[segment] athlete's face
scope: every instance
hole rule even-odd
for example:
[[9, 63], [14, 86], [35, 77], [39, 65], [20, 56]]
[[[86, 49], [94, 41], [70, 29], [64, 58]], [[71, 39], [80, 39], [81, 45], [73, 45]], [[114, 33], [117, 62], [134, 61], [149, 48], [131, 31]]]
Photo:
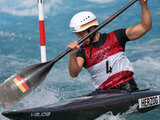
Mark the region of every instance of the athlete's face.
[[[78, 40], [82, 39], [84, 37], [88, 34], [88, 31], [86, 30], [81, 32], [76, 33], [76, 34], [78, 38]], [[89, 38], [85, 40], [84, 44], [90, 44], [90, 38]]]

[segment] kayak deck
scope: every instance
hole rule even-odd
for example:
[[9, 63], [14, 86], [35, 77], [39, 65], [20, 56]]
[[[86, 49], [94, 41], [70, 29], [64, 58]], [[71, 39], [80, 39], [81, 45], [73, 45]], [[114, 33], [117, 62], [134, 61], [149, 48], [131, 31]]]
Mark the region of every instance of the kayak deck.
[[130, 109], [131, 106], [136, 105], [139, 112], [145, 112], [153, 109], [158, 106], [159, 106], [160, 102], [160, 91], [152, 90], [144, 90], [132, 92], [112, 91], [108, 90], [110, 91], [100, 91], [99, 93], [95, 94], [94, 93], [71, 100], [65, 102], [57, 103], [49, 105], [36, 108], [27, 109], [11, 111], [8, 111], [1, 113], [5, 116], [12, 119], [19, 120], [48, 120], [63, 120], [65, 117], [65, 120], [92, 120], [107, 112], [111, 111], [114, 115], [123, 113]]

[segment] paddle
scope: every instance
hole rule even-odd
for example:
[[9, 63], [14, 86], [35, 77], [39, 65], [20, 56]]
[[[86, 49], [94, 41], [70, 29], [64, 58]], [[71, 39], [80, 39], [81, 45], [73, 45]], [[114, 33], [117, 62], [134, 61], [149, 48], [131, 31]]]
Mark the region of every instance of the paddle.
[[[0, 103], [5, 109], [9, 109], [10, 108], [15, 104], [34, 90], [45, 78], [55, 63], [71, 51], [73, 49], [68, 48], [62, 53], [54, 59], [50, 61], [43, 63], [32, 65], [23, 69], [19, 71], [3, 82], [0, 86]], [[80, 44], [82, 43], [94, 33], [101, 29], [102, 28], [114, 19], [123, 12], [137, 1], [138, 0], [132, 0], [132, 1], [117, 12], [108, 19], [101, 24], [95, 29], [83, 38], [77, 42]]]

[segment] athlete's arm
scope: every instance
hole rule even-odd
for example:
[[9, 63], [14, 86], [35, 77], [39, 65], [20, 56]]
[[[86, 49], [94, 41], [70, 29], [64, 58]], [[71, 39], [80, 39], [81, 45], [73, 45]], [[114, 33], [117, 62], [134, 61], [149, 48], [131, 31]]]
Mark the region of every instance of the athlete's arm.
[[146, 33], [152, 28], [152, 19], [149, 9], [147, 5], [147, 2], [144, 2], [144, 0], [139, 0], [141, 7], [142, 10], [141, 23], [134, 26], [132, 26], [126, 29], [126, 34], [130, 41], [131, 40], [135, 40], [141, 37]]
[[70, 76], [74, 78], [75, 77], [77, 77], [82, 69], [84, 63], [84, 59], [81, 57], [76, 57], [76, 53], [79, 51], [80, 47], [81, 46], [79, 46], [77, 41], [75, 41], [73, 42], [67, 46], [73, 49], [70, 53], [69, 66], [69, 70]]

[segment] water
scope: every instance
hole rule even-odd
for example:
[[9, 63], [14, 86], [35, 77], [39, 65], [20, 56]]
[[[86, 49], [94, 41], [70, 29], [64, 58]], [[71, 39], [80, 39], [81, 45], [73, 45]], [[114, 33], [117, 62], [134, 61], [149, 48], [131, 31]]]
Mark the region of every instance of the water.
[[[38, 8], [36, 0], [29, 0], [25, 1], [19, 0], [15, 1], [11, 0], [0, 1], [0, 2], [0, 82], [2, 82], [20, 69], [33, 64], [40, 63], [39, 31], [38, 18]], [[69, 23], [72, 16], [79, 11], [89, 10], [96, 14], [100, 24], [101, 23], [126, 4], [128, 3], [128, 0], [77, 0], [79, 1], [71, 0], [45, 0], [44, 5], [46, 37], [47, 51], [47, 59], [50, 60], [54, 58], [65, 50], [68, 44], [72, 41], [77, 39], [76, 36], [71, 33], [69, 29]], [[135, 72], [135, 78], [139, 88], [144, 88], [159, 89], [160, 83], [160, 22], [159, 24], [160, 16], [160, 0], [149, 0], [148, 3], [151, 11], [153, 22], [153, 29], [137, 41], [127, 43], [126, 49], [126, 53], [133, 65]], [[56, 63], [42, 84], [33, 92], [18, 103], [11, 109], [20, 109], [39, 106], [53, 103], [71, 98], [91, 92], [94, 89], [90, 81], [90, 77], [87, 71], [84, 68], [78, 78], [73, 79], [69, 76], [68, 69], [68, 60], [69, 56], [68, 55]], [[131, 7], [108, 25], [101, 30], [101, 32], [108, 32], [120, 28], [125, 28], [140, 22], [141, 13], [138, 2]], [[159, 109], [142, 114], [132, 113], [134, 109], [131, 110], [121, 115], [114, 116], [111, 112], [109, 112], [96, 119], [97, 120], [144, 120], [160, 120]], [[0, 116], [0, 120], [8, 120], [1, 115]], [[5, 110], [0, 106], [0, 112]]]

